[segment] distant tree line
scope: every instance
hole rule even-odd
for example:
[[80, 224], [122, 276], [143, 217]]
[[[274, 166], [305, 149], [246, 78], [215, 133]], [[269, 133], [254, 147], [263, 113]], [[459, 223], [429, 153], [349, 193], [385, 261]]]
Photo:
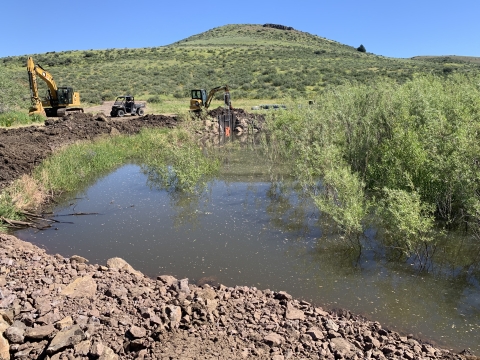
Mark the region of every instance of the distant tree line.
[[264, 24], [263, 27], [267, 27], [272, 28], [283, 30], [296, 30], [292, 27], [288, 27], [283, 25], [271, 24]]

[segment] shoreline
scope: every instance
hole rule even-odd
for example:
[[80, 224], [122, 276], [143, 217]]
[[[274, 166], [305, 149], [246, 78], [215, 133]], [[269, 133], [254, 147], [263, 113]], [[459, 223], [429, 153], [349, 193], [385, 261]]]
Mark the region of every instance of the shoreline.
[[161, 275], [156, 279], [148, 278], [119, 258], [109, 259], [106, 265], [91, 265], [84, 257], [74, 256], [69, 258], [47, 254], [43, 249], [10, 235], [0, 233], [0, 359], [93, 359], [247, 359], [251, 358], [268, 359], [478, 359], [466, 353], [460, 354], [434, 347], [427, 343], [383, 328], [380, 323], [367, 320], [348, 311], [326, 311], [307, 302], [298, 300], [283, 291], [276, 292], [243, 286], [231, 287], [188, 284], [188, 279], [177, 279], [168, 275]]

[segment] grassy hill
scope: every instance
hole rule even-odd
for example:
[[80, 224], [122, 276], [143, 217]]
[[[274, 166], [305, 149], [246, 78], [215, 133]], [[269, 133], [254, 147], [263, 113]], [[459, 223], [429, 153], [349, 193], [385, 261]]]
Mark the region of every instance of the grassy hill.
[[[119, 94], [130, 93], [144, 100], [157, 101], [167, 97], [181, 98], [188, 97], [191, 88], [210, 88], [225, 84], [231, 86], [233, 98], [276, 99], [284, 97], [313, 96], [324, 88], [348, 82], [367, 82], [377, 77], [388, 77], [402, 83], [417, 73], [449, 74], [453, 72], [479, 71], [480, 64], [453, 57], [447, 63], [426, 58], [404, 59], [388, 58], [358, 51], [353, 47], [297, 30], [284, 30], [258, 25], [224, 25], [166, 46], [149, 48], [54, 52], [42, 54], [29, 54], [55, 77], [58, 85], [69, 85], [80, 91], [82, 102], [95, 103], [112, 99]], [[0, 66], [17, 83], [23, 94], [18, 103], [23, 104], [29, 99], [28, 79], [25, 72], [27, 56], [0, 57]], [[42, 93], [47, 89], [41, 81]]]
[[463, 56], [451, 55], [446, 56], [416, 56], [411, 58], [414, 60], [422, 60], [450, 65], [451, 66], [455, 66], [458, 64], [463, 64], [467, 63], [480, 64], [480, 57]]

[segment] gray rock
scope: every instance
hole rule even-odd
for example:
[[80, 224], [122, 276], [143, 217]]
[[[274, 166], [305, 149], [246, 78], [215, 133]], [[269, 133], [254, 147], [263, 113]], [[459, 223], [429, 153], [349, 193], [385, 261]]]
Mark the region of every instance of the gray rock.
[[74, 261], [78, 263], [85, 263], [89, 261], [85, 258], [81, 256], [77, 255], [72, 255], [74, 256], [70, 257], [70, 262], [73, 262]]
[[161, 280], [164, 284], [168, 286], [172, 286], [173, 284], [177, 282], [177, 280], [175, 277], [168, 275], [162, 275], [157, 277], [157, 280]]
[[107, 347], [106, 347], [103, 353], [99, 358], [99, 360], [118, 360], [119, 358], [119, 357], [111, 348]]
[[95, 357], [99, 357], [104, 353], [105, 347], [103, 343], [101, 342], [96, 342], [92, 344], [90, 350], [90, 354]]
[[136, 327], [138, 326], [133, 326], [129, 329], [129, 333], [132, 337], [137, 338], [142, 338], [146, 336], [146, 331], [144, 328]]
[[306, 333], [306, 334], [311, 336], [311, 337], [314, 341], [318, 341], [324, 339], [324, 337], [323, 333], [320, 329], [316, 327], [311, 327], [313, 328], [308, 329]]
[[73, 325], [73, 320], [71, 316], [68, 316], [55, 323], [55, 327], [60, 330], [70, 327]]
[[11, 326], [5, 330], [4, 334], [7, 339], [12, 343], [22, 343], [24, 342], [24, 338], [25, 330], [21, 328], [15, 326]]
[[177, 288], [178, 291], [187, 294], [187, 295], [190, 294], [190, 289], [188, 285], [188, 279], [186, 278], [178, 281]]
[[276, 333], [271, 333], [266, 336], [263, 339], [265, 343], [272, 347], [279, 346], [284, 342], [284, 338], [280, 335]]
[[345, 339], [341, 338], [335, 338], [330, 340], [330, 343], [334, 345], [332, 348], [332, 352], [337, 353], [343, 356], [344, 357], [349, 357], [353, 355], [354, 353], [354, 349], [352, 345]]
[[112, 258], [107, 260], [107, 267], [111, 269], [115, 269], [122, 270], [139, 277], [143, 277], [143, 275], [141, 272], [137, 271], [123, 259], [116, 257], [117, 258]]
[[287, 309], [285, 313], [285, 318], [289, 320], [303, 320], [305, 319], [305, 315], [303, 311], [294, 307], [289, 302], [287, 305]]
[[64, 329], [58, 332], [52, 340], [50, 344], [47, 349], [47, 354], [53, 354], [67, 347], [73, 346], [77, 344], [86, 339], [86, 337], [84, 333], [78, 325], [73, 325], [72, 327]]
[[74, 346], [75, 355], [80, 356], [87, 356], [90, 350], [91, 344], [89, 340], [85, 340], [79, 343]]
[[70, 298], [94, 298], [96, 294], [97, 284], [95, 280], [93, 280], [91, 276], [87, 276], [78, 278], [71, 283], [64, 289], [61, 291], [61, 295], [66, 296]]
[[32, 328], [28, 328], [25, 332], [25, 337], [31, 339], [42, 339], [47, 337], [51, 335], [55, 330], [54, 326], [50, 324], [51, 325], [40, 326]]
[[292, 296], [289, 294], [283, 291], [279, 291], [275, 296], [276, 299], [281, 300], [292, 300]]
[[337, 331], [339, 330], [339, 326], [333, 321], [334, 320], [328, 319], [325, 324], [325, 328], [328, 330], [332, 330], [336, 332]]
[[180, 321], [182, 316], [181, 308], [178, 306], [170, 305], [165, 307], [165, 312], [167, 316], [170, 321], [170, 325], [172, 329], [178, 327]]

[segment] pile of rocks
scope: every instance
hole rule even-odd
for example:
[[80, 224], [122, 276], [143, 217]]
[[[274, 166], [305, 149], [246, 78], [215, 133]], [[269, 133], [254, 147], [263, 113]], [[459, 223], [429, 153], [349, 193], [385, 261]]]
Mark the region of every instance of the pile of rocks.
[[365, 320], [348, 312], [327, 312], [304, 301], [295, 300], [288, 293], [259, 290], [253, 287], [197, 286], [184, 279], [179, 280], [167, 275], [152, 279], [135, 270], [121, 258], [109, 259], [106, 266], [90, 265], [87, 260], [79, 256], [73, 256], [68, 259], [58, 255], [50, 255], [40, 248], [9, 235], [0, 234], [0, 359], [215, 359], [371, 359], [466, 359], [470, 357], [435, 348], [406, 336], [382, 328], [379, 323]]

